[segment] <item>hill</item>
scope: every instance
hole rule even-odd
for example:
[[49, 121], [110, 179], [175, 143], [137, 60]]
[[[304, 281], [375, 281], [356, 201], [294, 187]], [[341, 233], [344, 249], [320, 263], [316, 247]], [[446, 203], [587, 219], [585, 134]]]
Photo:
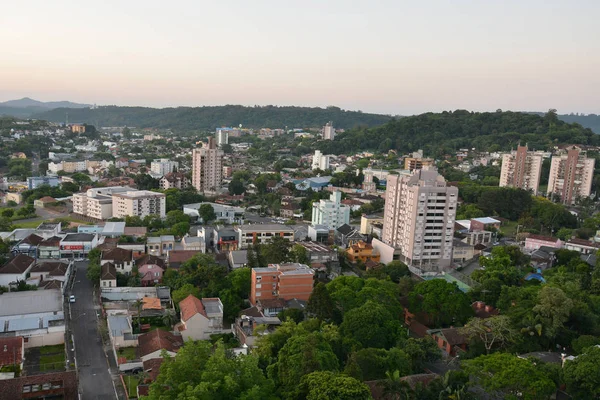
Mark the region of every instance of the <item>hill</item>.
[[430, 113], [398, 119], [394, 119], [379, 127], [353, 129], [337, 136], [335, 142], [321, 141], [317, 146], [326, 153], [337, 154], [350, 153], [362, 150], [372, 150], [387, 151], [391, 149], [406, 152], [422, 149], [429, 155], [440, 156], [451, 153], [461, 148], [469, 148], [507, 150], [515, 147], [520, 143], [528, 143], [529, 148], [543, 150], [548, 149], [557, 144], [577, 144], [600, 145], [600, 136], [576, 123], [570, 124], [560, 120], [556, 114], [548, 113], [542, 116], [537, 114], [514, 112], [503, 112], [483, 113], [458, 110], [452, 112]]
[[274, 128], [300, 128], [319, 127], [332, 120], [336, 128], [350, 128], [360, 126], [374, 126], [382, 124], [390, 120], [391, 116], [364, 113], [356, 111], [348, 111], [335, 107], [321, 108], [297, 107], [293, 106], [285, 107], [270, 106], [258, 107], [248, 107], [237, 105], [220, 106], [162, 108], [103, 106], [92, 109], [81, 109], [73, 110], [57, 109], [37, 114], [34, 117], [55, 122], [65, 121], [65, 112], [69, 112], [69, 120], [80, 122], [87, 122], [102, 126], [124, 126], [168, 128], [178, 131], [185, 131], [203, 129], [211, 130], [223, 126], [237, 126], [241, 123], [244, 127], [253, 128], [269, 127]]
[[4, 102], [0, 102], [0, 116], [11, 116], [21, 118], [29, 118], [36, 114], [58, 108], [74, 109], [91, 107], [91, 105], [87, 104], [74, 103], [69, 101], [59, 101], [43, 102], [26, 97], [18, 100], [11, 100]]

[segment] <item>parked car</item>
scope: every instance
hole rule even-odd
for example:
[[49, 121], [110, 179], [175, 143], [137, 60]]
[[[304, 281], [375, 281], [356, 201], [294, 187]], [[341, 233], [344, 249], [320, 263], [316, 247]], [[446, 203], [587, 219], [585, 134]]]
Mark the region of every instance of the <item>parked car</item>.
[[70, 295], [69, 300], [70, 303], [75, 303], [76, 299], [75, 295]]

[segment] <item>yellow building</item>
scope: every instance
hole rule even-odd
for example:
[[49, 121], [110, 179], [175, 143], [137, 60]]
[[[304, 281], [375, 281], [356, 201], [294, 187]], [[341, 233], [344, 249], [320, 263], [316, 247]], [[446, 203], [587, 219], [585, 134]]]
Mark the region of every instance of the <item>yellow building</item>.
[[350, 247], [346, 250], [349, 261], [353, 262], [362, 261], [363, 263], [370, 260], [377, 263], [380, 262], [380, 255], [376, 249], [374, 249], [372, 245], [364, 242], [365, 241], [360, 241]]
[[85, 133], [86, 130], [85, 125], [79, 124], [74, 124], [70, 126], [72, 134], [73, 133], [79, 133], [77, 134]]

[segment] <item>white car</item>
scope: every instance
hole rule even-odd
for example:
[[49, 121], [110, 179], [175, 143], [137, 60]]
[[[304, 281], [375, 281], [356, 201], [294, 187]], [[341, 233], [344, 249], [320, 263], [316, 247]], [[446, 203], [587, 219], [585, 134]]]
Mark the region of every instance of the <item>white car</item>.
[[75, 295], [70, 295], [69, 300], [70, 303], [75, 303], [76, 300]]

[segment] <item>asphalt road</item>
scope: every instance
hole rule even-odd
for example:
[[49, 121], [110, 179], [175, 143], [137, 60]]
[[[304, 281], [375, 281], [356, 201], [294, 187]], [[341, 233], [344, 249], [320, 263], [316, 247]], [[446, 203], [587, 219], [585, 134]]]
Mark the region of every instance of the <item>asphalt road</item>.
[[93, 300], [93, 286], [86, 276], [87, 262], [78, 262], [72, 294], [76, 296], [76, 303], [70, 303], [71, 319], [70, 324], [75, 343], [75, 351], [79, 376], [79, 387], [82, 400], [113, 400], [117, 398], [109, 368], [108, 360], [103, 350], [102, 340], [98, 328], [98, 320]]

